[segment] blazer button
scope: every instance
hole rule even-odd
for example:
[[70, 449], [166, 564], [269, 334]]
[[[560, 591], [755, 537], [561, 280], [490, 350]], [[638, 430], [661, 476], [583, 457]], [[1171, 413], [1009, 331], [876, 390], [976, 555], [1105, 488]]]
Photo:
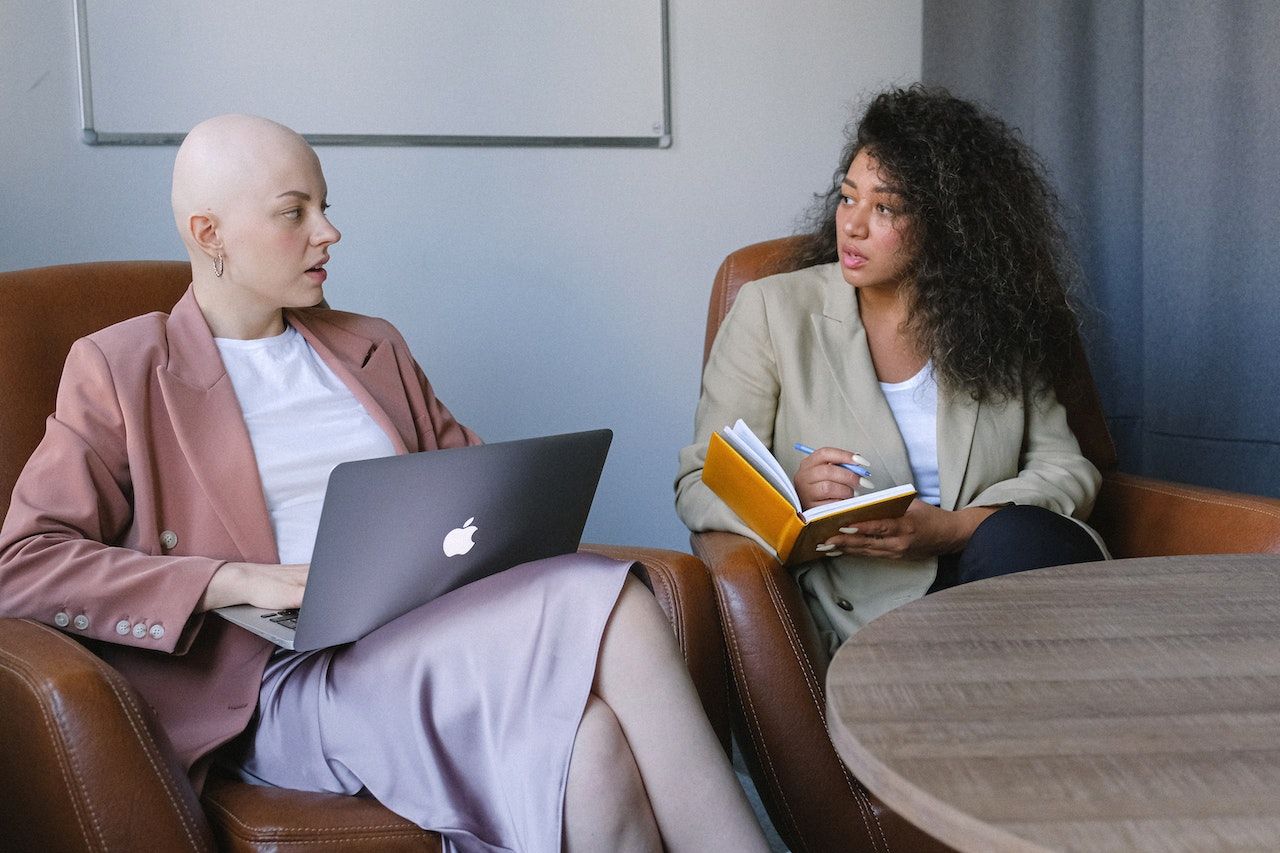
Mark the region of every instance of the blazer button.
[[149, 632], [151, 637], [156, 640], [162, 639], [165, 633], [164, 628], [160, 625], [156, 624], [151, 627]]
[[58, 627], [65, 628], [70, 624], [70, 617], [65, 611], [60, 611], [55, 614], [53, 621]]
[[172, 550], [178, 543], [178, 535], [171, 530], [164, 530], [160, 536], [160, 545], [166, 550]]
[[836, 601], [837, 606], [846, 611], [852, 611], [853, 608], [851, 603], [847, 599], [841, 598], [837, 598]]
[[134, 624], [132, 631], [135, 638], [142, 639], [147, 635], [147, 626], [141, 622]]
[[80, 614], [75, 617], [74, 622], [74, 627], [81, 631], [85, 630], [89, 627], [90, 621], [88, 617], [84, 614]]
[[128, 620], [121, 620], [116, 623], [115, 629], [118, 635], [129, 635], [131, 626]]

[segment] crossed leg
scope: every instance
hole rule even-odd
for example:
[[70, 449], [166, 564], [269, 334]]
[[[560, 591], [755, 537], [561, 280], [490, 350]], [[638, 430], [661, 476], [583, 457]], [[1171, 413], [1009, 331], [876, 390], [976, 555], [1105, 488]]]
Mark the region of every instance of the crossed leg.
[[625, 736], [615, 715], [604, 702], [593, 694], [589, 699], [574, 743], [565, 795], [564, 833], [565, 853], [598, 850], [615, 850], [621, 853], [661, 851], [662, 843], [646, 791]]
[[767, 851], [766, 842], [725, 755], [708, 722], [669, 624], [651, 594], [634, 577], [628, 577], [604, 632], [592, 692], [573, 748], [565, 797], [565, 849], [571, 853], [587, 850], [688, 851]]

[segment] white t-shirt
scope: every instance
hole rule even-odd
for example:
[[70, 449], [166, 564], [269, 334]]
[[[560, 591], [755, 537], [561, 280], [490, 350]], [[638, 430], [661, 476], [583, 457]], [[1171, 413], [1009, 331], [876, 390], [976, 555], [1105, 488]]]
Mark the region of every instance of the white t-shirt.
[[296, 330], [288, 326], [282, 335], [256, 340], [215, 339], [242, 410], [252, 444], [282, 564], [310, 562], [329, 473], [340, 462], [394, 455], [394, 448], [387, 434], [377, 425], [356, 398]]
[[914, 376], [900, 383], [879, 383], [899, 428], [907, 450], [915, 487], [920, 499], [935, 506], [940, 505], [940, 490], [937, 451], [937, 412], [938, 390], [930, 361]]

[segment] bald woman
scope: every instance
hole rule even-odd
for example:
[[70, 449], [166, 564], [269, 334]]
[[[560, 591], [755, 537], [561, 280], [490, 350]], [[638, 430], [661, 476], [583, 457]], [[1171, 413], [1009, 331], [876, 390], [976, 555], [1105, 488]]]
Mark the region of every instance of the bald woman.
[[300, 605], [328, 474], [338, 462], [479, 443], [437, 398], [399, 333], [385, 321], [322, 308], [325, 266], [340, 235], [326, 217], [327, 187], [316, 154], [297, 133], [260, 117], [221, 116], [194, 127], [176, 154], [171, 198], [177, 228], [192, 262], [193, 284], [171, 312], [134, 318], [84, 338], [71, 347], [48, 431], [17, 483], [0, 538], [0, 613], [54, 624], [55, 613], [75, 613], [69, 631], [118, 669], [148, 701], [198, 787], [213, 762], [253, 782], [307, 790], [371, 794], [394, 811], [444, 836], [446, 850], [764, 851], [764, 840], [700, 707], [672, 634], [655, 602], [625, 564], [579, 553], [504, 572], [438, 599], [347, 646], [305, 653], [287, 652], [206, 612], [237, 602], [283, 609]]

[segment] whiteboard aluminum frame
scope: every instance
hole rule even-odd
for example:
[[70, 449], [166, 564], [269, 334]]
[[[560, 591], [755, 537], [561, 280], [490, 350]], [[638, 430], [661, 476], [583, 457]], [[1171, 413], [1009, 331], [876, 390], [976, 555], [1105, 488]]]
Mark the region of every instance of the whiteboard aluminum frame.
[[[659, 0], [661, 19], [661, 67], [663, 110], [663, 125], [654, 136], [586, 137], [558, 136], [391, 135], [387, 134], [302, 134], [312, 145], [404, 147], [414, 146], [473, 147], [668, 148], [672, 145], [671, 124], [669, 17], [668, 0]], [[80, 88], [80, 105], [83, 142], [89, 145], [180, 145], [187, 132], [156, 133], [98, 132], [94, 125], [86, 0], [74, 0], [78, 48], [77, 52]]]

